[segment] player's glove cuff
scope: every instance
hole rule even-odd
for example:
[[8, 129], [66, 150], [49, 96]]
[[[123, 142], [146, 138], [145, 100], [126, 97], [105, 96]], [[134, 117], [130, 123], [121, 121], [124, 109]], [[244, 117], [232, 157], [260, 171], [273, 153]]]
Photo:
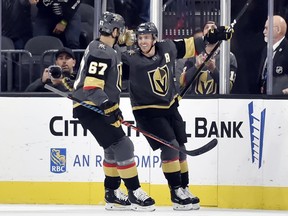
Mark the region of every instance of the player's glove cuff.
[[230, 26], [220, 26], [219, 28], [218, 26], [219, 35], [219, 39], [222, 40], [229, 40], [231, 39], [234, 32], [234, 29], [229, 27]]
[[231, 27], [230, 29], [229, 26], [220, 26], [216, 29], [210, 29], [206, 35], [204, 36], [204, 40], [211, 44], [214, 44], [218, 42], [218, 41], [227, 40], [231, 39], [234, 31]]
[[108, 100], [106, 101], [99, 106], [99, 108], [103, 111], [105, 115], [109, 116], [114, 115], [117, 121], [118, 120], [123, 120], [122, 112], [121, 111], [119, 107], [119, 104], [114, 102], [112, 102]]
[[112, 102], [108, 100], [107, 100], [98, 107], [104, 112], [104, 114], [109, 117], [107, 117], [107, 121], [113, 126], [118, 128], [118, 126], [119, 128], [123, 119], [122, 113], [120, 109], [119, 108], [119, 104], [117, 103]]
[[109, 116], [112, 113], [116, 110], [119, 109], [119, 105], [116, 103], [114, 103], [110, 101], [105, 101], [107, 102], [102, 103], [99, 108], [104, 112], [104, 114]]

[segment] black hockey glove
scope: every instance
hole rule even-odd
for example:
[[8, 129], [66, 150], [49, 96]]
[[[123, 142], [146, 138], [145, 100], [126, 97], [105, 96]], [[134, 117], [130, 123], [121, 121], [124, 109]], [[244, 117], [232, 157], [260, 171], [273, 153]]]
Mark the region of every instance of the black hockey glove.
[[108, 100], [107, 100], [98, 107], [103, 111], [105, 115], [109, 117], [109, 123], [110, 121], [112, 126], [113, 125], [115, 127], [120, 127], [121, 123], [122, 119], [123, 121], [123, 116], [118, 104], [119, 103], [112, 102]]
[[219, 41], [224, 40], [228, 40], [232, 38], [232, 35], [234, 31], [231, 27], [231, 29], [229, 29], [229, 26], [220, 26], [216, 29], [210, 29], [206, 35], [204, 36], [204, 40], [211, 44], [214, 44], [218, 42]]

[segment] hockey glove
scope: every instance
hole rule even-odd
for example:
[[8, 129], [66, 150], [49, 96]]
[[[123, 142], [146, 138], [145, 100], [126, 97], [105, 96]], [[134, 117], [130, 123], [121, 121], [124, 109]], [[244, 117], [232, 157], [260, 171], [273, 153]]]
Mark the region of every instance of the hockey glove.
[[122, 113], [119, 107], [118, 103], [110, 102], [112, 101], [107, 100], [98, 107], [103, 111], [105, 115], [109, 117], [109, 120], [107, 121], [111, 122], [111, 126], [112, 125], [115, 127], [120, 127], [121, 123], [121, 122], [123, 119]]
[[229, 26], [220, 26], [216, 29], [210, 29], [206, 35], [204, 36], [204, 40], [211, 44], [214, 44], [218, 42], [219, 41], [224, 40], [228, 40], [232, 38], [232, 35], [234, 31], [231, 27], [230, 29]]
[[119, 38], [118, 39], [118, 43], [121, 45], [131, 46], [135, 43], [136, 39], [136, 35], [134, 31], [132, 30], [126, 30], [124, 34], [120, 34]]

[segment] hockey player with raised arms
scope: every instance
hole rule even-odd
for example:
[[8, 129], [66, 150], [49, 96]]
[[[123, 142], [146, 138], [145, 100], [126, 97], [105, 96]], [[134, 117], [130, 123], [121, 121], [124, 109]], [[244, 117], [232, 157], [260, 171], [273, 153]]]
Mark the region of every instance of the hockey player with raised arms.
[[[185, 149], [185, 145], [187, 138], [184, 122], [178, 110], [178, 102], [180, 98], [177, 92], [174, 79], [173, 64], [177, 58], [187, 58], [192, 57], [204, 50], [206, 43], [215, 43], [221, 40], [227, 40], [231, 38], [233, 32], [226, 32], [225, 27], [211, 30], [204, 39], [200, 38], [195, 39], [192, 37], [186, 39], [157, 41], [158, 31], [154, 23], [148, 22], [139, 25], [136, 30], [137, 45], [139, 49], [127, 51], [122, 55], [123, 67], [123, 79], [129, 80], [129, 87], [131, 103], [133, 111], [138, 127], [167, 141], [178, 147]], [[169, 147], [147, 137], [147, 139], [150, 145], [153, 150], [161, 149], [160, 155], [162, 162], [162, 170], [167, 181], [169, 187], [174, 210], [195, 210], [200, 208], [200, 200], [190, 192], [189, 187], [188, 165], [185, 154]]]
[[[99, 107], [106, 115], [102, 115], [83, 106], [78, 103], [74, 103], [73, 113], [74, 117], [78, 118], [82, 126], [90, 131], [104, 151], [104, 158], [103, 165], [105, 176], [105, 182], [104, 180], [106, 208], [107, 210], [122, 209], [130, 209], [138, 211], [155, 211], [155, 201], [144, 192], [140, 185], [136, 164], [134, 160], [134, 146], [131, 140], [125, 134], [121, 126], [120, 120], [123, 119], [119, 106], [121, 87], [121, 56], [113, 47], [120, 41], [124, 43], [129, 39], [128, 31], [125, 30], [125, 23], [123, 17], [115, 13], [105, 12], [102, 16], [99, 26], [100, 38], [91, 42], [87, 48], [81, 62], [77, 77], [74, 84], [73, 96], [81, 100], [90, 105]], [[128, 191], [128, 196], [119, 189], [122, 179]]]

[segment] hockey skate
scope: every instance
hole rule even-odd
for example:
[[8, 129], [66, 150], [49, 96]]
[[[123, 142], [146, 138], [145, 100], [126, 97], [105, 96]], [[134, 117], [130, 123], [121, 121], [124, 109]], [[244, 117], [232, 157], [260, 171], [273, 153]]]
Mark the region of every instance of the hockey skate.
[[173, 202], [173, 210], [180, 211], [185, 211], [192, 210], [193, 208], [192, 201], [185, 193], [183, 188], [181, 187], [177, 188], [170, 188], [171, 198], [172, 204]]
[[200, 208], [200, 199], [196, 196], [193, 195], [190, 191], [188, 187], [187, 187], [183, 189], [184, 193], [192, 200], [193, 210], [199, 210]]
[[122, 192], [119, 188], [115, 190], [106, 188], [105, 191], [105, 199], [106, 203], [105, 208], [107, 210], [131, 210], [131, 204], [129, 200], [128, 201], [128, 196]]
[[154, 211], [155, 209], [155, 205], [154, 207], [155, 202], [152, 198], [147, 195], [145, 191], [144, 191], [140, 188], [136, 189], [138, 190], [130, 191], [128, 192], [128, 196], [129, 200], [131, 203], [131, 209], [137, 211]]

